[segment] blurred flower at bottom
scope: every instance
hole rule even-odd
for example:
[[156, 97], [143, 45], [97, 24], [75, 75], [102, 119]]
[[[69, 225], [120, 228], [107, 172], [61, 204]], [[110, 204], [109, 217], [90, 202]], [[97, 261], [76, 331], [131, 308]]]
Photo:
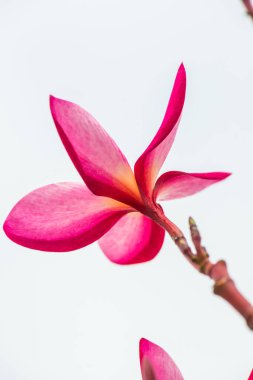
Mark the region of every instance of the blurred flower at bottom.
[[[140, 361], [142, 376], [143, 380], [184, 380], [184, 379], [180, 371], [170, 356], [162, 348], [155, 344], [143, 338], [139, 342]], [[248, 379], [249, 380], [253, 380], [253, 369]]]

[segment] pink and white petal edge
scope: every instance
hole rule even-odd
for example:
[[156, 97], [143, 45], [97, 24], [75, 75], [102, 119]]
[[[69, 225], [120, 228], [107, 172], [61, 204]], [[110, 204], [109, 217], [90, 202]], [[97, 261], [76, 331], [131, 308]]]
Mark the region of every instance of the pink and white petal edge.
[[149, 218], [138, 212], [133, 212], [123, 216], [110, 230], [99, 239], [99, 243], [100, 247], [109, 260], [118, 264], [134, 264], [148, 261], [153, 259], [157, 255], [161, 248], [164, 240], [165, 230], [162, 228]]
[[130, 204], [134, 206], [142, 202], [133, 172], [128, 163], [126, 158], [116, 144], [93, 116], [83, 109], [74, 103], [59, 99], [51, 96], [50, 101], [51, 112], [59, 135], [66, 149], [76, 168], [86, 184], [93, 193], [97, 195], [110, 197], [119, 201]]
[[153, 194], [154, 198], [160, 201], [169, 200], [180, 198], [192, 195], [201, 191], [208, 187], [225, 179], [231, 175], [231, 173], [223, 172], [197, 173], [189, 173], [177, 171], [173, 171], [162, 174], [164, 175], [160, 176], [155, 185], [154, 192]]
[[183, 380], [183, 377], [180, 371], [172, 359], [162, 348], [146, 339], [142, 338], [140, 341], [139, 346], [140, 361], [141, 369], [143, 380]]
[[133, 211], [130, 207], [109, 198], [96, 196], [83, 185], [79, 184], [66, 182], [49, 185], [38, 189], [28, 194], [17, 203], [11, 211], [4, 224], [4, 230], [7, 236], [16, 243], [29, 248], [45, 251], [61, 252], [75, 250], [83, 247], [93, 242], [99, 238], [105, 233], [126, 213]]
[[147, 148], [137, 161], [134, 167], [136, 179], [143, 194], [147, 199], [151, 197], [154, 184], [160, 169], [170, 150], [174, 141], [179, 123], [185, 99], [186, 85], [186, 71], [182, 63], [178, 70], [173, 88], [165, 115], [161, 125], [155, 136]]

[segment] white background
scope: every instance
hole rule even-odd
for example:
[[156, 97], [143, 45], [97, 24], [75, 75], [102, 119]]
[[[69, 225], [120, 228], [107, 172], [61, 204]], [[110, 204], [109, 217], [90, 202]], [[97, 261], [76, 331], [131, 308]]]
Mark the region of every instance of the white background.
[[[168, 216], [187, 233], [187, 216], [192, 215], [198, 222], [212, 260], [223, 258], [228, 261], [230, 270], [240, 289], [253, 301], [253, 246], [252, 242], [253, 192], [252, 166], [253, 156], [253, 25], [239, 0], [183, 0], [130, 0], [126, 1], [106, 0], [36, 1], [0, 0], [0, 136], [1, 174], [0, 200], [1, 224], [17, 200], [30, 191], [40, 186], [57, 181], [81, 181], [61, 143], [51, 118], [48, 105], [48, 93], [76, 102], [92, 113], [104, 126], [133, 164], [154, 135], [162, 119], [177, 68], [183, 59], [188, 73], [187, 97], [180, 129], [174, 147], [162, 170], [207, 171], [225, 170], [234, 172], [231, 178], [193, 197], [168, 203], [165, 207]], [[122, 267], [111, 264], [102, 253], [96, 243], [78, 251], [64, 254], [42, 253], [14, 245], [1, 231], [0, 275], [0, 380], [128, 380], [141, 378], [138, 355], [138, 339], [143, 336], [162, 346], [176, 361], [186, 380], [247, 380], [253, 361], [253, 335], [247, 328], [242, 318], [220, 299], [212, 295], [210, 281], [193, 270], [167, 237], [159, 255], [152, 262], [136, 266]]]

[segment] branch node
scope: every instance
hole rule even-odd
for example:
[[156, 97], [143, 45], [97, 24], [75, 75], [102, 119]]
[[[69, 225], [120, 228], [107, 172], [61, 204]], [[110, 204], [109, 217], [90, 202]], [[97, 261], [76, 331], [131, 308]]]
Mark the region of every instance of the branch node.
[[211, 278], [214, 282], [213, 289], [214, 294], [220, 296], [238, 311], [245, 319], [249, 328], [253, 331], [253, 307], [239, 291], [230, 276], [228, 271], [226, 262], [224, 260], [220, 260], [216, 263], [212, 263], [209, 258], [206, 248], [201, 245], [201, 236], [196, 223], [194, 219], [190, 216], [189, 223], [192, 241], [196, 250], [195, 255], [191, 250], [185, 238], [183, 237], [178, 240], [177, 244], [180, 249], [190, 260], [195, 269]]
[[213, 288], [214, 294], [219, 295], [221, 289], [219, 289], [230, 281], [232, 281], [232, 280], [229, 276], [225, 276], [223, 277], [219, 278], [221, 279], [216, 280], [213, 286]]
[[208, 255], [200, 262], [199, 263], [199, 271], [204, 274], [206, 274], [206, 266], [209, 262], [209, 255]]

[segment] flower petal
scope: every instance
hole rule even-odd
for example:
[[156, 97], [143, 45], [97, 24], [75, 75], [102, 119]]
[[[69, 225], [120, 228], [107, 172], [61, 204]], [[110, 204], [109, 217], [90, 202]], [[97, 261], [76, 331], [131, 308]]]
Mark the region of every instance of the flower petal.
[[253, 369], [252, 371], [248, 380], [253, 380]]
[[148, 198], [151, 197], [154, 184], [159, 171], [169, 152], [173, 143], [177, 130], [181, 115], [185, 97], [186, 83], [186, 75], [183, 63], [179, 69], [177, 74], [172, 92], [166, 112], [162, 123], [157, 133], [151, 143], [137, 161], [135, 165], [135, 175], [139, 186], [144, 196]]
[[38, 189], [30, 193], [20, 200], [14, 207], [5, 221], [4, 228], [5, 232], [10, 239], [19, 244], [29, 248], [45, 251], [52, 251], [57, 252], [74, 250], [85, 246], [93, 242], [102, 236], [106, 232], [126, 213], [132, 210], [129, 206], [105, 197], [100, 197], [96, 196], [87, 189], [85, 185], [70, 183], [59, 183], [46, 186]]
[[222, 172], [200, 173], [188, 173], [177, 171], [172, 171], [163, 174], [157, 181], [154, 190], [154, 198], [160, 201], [180, 198], [192, 195], [204, 189], [209, 186], [227, 178], [231, 173]]
[[143, 380], [183, 380], [183, 376], [171, 358], [162, 348], [147, 340], [143, 338], [140, 341], [139, 350], [140, 348], [140, 361]]
[[118, 264], [133, 264], [148, 261], [154, 258], [162, 247], [165, 231], [149, 218], [137, 212], [132, 212], [131, 214], [123, 216], [103, 237], [99, 239], [99, 245], [107, 257], [112, 261]]
[[133, 172], [123, 154], [112, 139], [92, 116], [86, 111], [77, 105], [51, 96], [50, 99], [51, 112], [57, 129], [63, 143], [68, 153], [79, 173], [91, 191], [95, 194], [109, 197], [133, 205], [141, 201], [141, 199]]

